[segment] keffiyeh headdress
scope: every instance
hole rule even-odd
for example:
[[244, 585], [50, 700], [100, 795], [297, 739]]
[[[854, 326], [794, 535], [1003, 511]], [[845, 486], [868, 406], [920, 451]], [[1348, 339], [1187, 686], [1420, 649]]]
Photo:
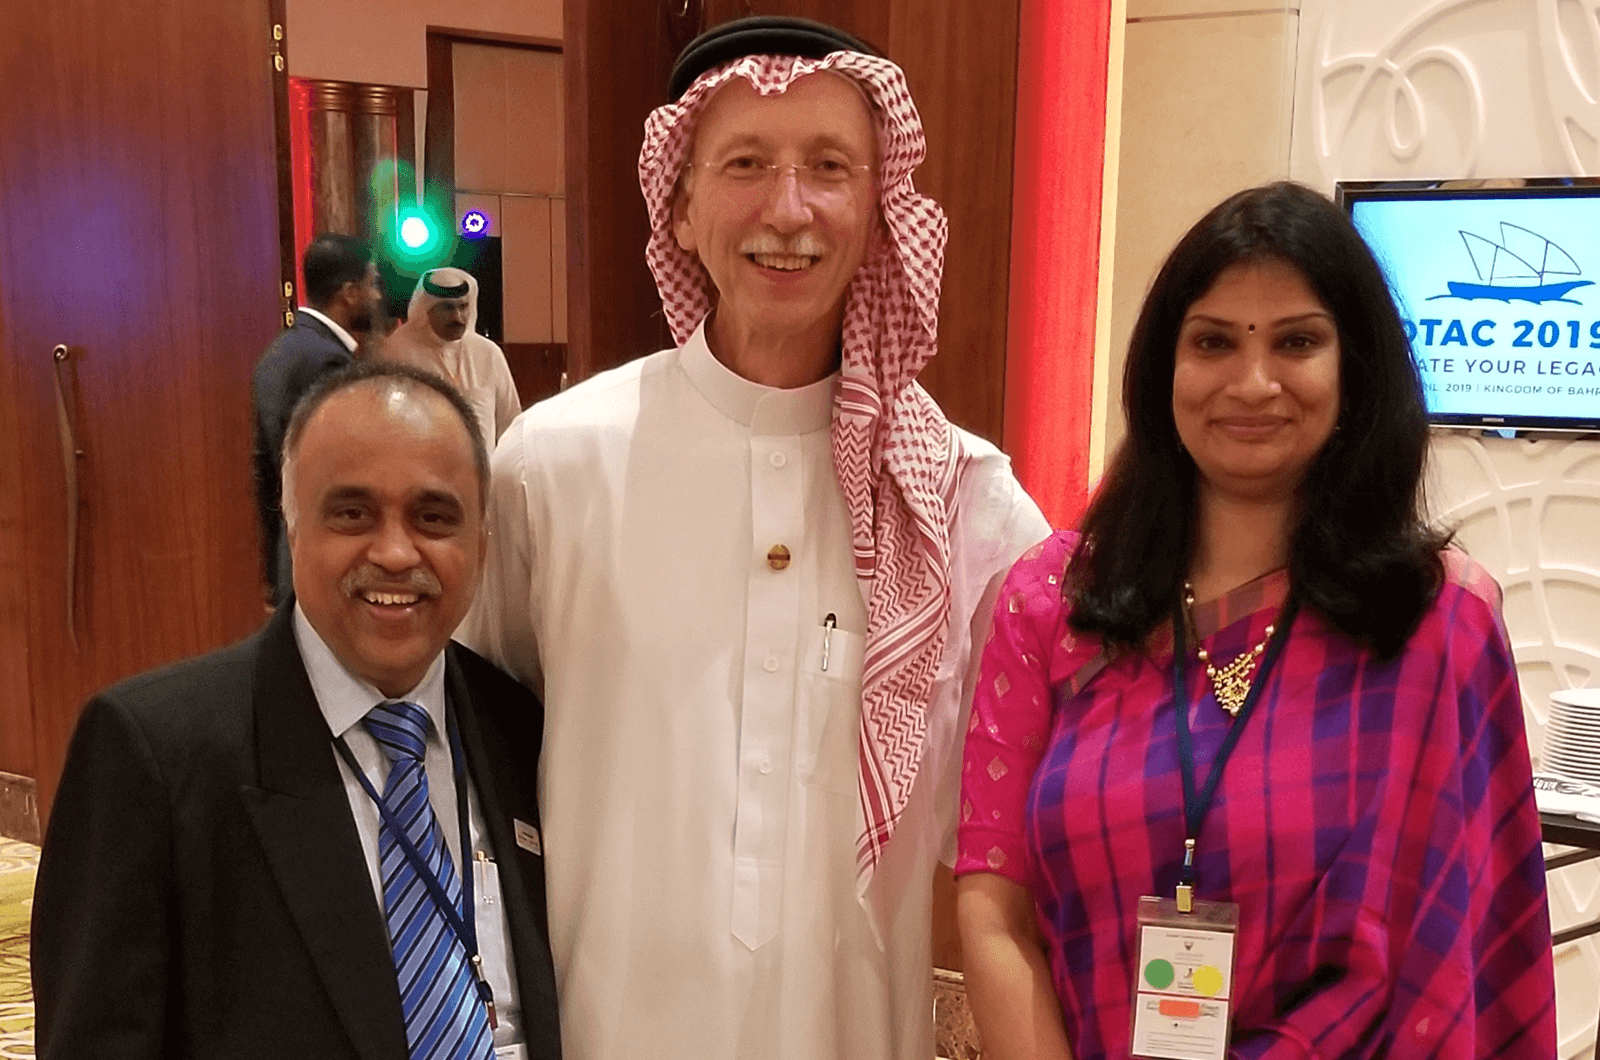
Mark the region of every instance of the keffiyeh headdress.
[[863, 892], [909, 799], [922, 755], [933, 683], [945, 646], [949, 616], [949, 528], [962, 452], [957, 433], [915, 377], [936, 351], [938, 304], [948, 223], [939, 205], [914, 190], [911, 174], [926, 152], [922, 128], [901, 69], [886, 59], [851, 51], [836, 51], [819, 60], [789, 55], [749, 55], [705, 71], [675, 102], [657, 108], [646, 121], [639, 176], [653, 227], [646, 253], [676, 342], [686, 342], [714, 306], [715, 286], [696, 257], [678, 246], [672, 230], [672, 201], [678, 175], [689, 160], [696, 120], [712, 94], [735, 77], [746, 79], [762, 96], [781, 93], [798, 78], [828, 70], [855, 81], [873, 104], [880, 148], [880, 226], [871, 239], [866, 259], [848, 288], [843, 324], [841, 380], [835, 400], [832, 433], [835, 466], [851, 515], [856, 568], [867, 604], [858, 777], [864, 827], [857, 844], [858, 888]]

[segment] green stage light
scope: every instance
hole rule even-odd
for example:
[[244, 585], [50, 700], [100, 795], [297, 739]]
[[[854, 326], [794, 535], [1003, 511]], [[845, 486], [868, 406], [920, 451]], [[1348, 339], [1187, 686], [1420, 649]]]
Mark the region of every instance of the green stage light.
[[436, 202], [400, 207], [380, 234], [387, 256], [400, 274], [414, 278], [429, 269], [448, 264], [455, 249], [456, 237], [446, 226], [444, 219], [448, 216]]
[[434, 237], [430, 226], [425, 218], [421, 216], [414, 215], [403, 218], [400, 228], [400, 239], [404, 246], [413, 251], [420, 250]]

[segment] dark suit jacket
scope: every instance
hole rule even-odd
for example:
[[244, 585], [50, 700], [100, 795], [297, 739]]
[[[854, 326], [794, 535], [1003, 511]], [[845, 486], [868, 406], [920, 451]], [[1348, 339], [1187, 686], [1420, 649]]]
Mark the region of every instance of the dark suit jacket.
[[[324, 719], [302, 665], [287, 605], [255, 636], [230, 648], [126, 681], [91, 700], [78, 723], [48, 827], [37, 878], [31, 942], [38, 1056], [47, 1060], [246, 1060], [407, 1060], [407, 1042], [387, 934]], [[560, 1050], [553, 968], [549, 949], [542, 859], [515, 842], [513, 818], [538, 826], [535, 771], [542, 735], [542, 707], [527, 690], [463, 646], [447, 648], [446, 688], [500, 874], [529, 1056], [557, 1060]]]
[[282, 529], [280, 465], [286, 429], [295, 404], [320, 378], [352, 362], [351, 353], [322, 321], [298, 312], [294, 325], [280, 333], [266, 348], [252, 375], [252, 402], [254, 414], [254, 461], [256, 492], [261, 529], [263, 576], [271, 590], [270, 603], [284, 601], [292, 590], [287, 548]]

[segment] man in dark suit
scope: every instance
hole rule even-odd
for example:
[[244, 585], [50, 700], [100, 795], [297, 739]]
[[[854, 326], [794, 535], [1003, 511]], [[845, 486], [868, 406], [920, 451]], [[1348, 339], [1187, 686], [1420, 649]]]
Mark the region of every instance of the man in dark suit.
[[469, 607], [483, 561], [487, 457], [470, 408], [446, 381], [408, 367], [359, 363], [321, 382], [298, 407], [286, 433], [285, 494], [295, 593], [258, 634], [235, 646], [128, 680], [90, 701], [73, 738], [42, 852], [33, 911], [32, 958], [38, 1056], [50, 1060], [558, 1059], [560, 1052], [535, 785], [543, 711], [531, 693], [449, 637]]
[[255, 367], [252, 379], [252, 400], [254, 415], [254, 465], [261, 530], [263, 574], [270, 604], [277, 605], [292, 592], [289, 552], [282, 531], [280, 467], [288, 421], [297, 402], [318, 380], [350, 363], [357, 351], [359, 334], [372, 330], [381, 312], [382, 298], [372, 254], [362, 241], [347, 235], [324, 233], [309, 243], [302, 262], [308, 305], [299, 306], [292, 325], [271, 341]]

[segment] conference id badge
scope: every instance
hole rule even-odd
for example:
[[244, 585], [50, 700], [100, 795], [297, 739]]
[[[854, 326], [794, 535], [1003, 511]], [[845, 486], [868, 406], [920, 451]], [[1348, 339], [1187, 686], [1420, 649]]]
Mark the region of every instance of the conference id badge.
[[502, 908], [501, 885], [497, 863], [480, 850], [474, 860], [474, 887], [478, 951], [497, 998], [503, 1003], [510, 995], [510, 984], [499, 976], [495, 970], [510, 967], [507, 959], [506, 914]]
[[1192, 900], [1193, 912], [1179, 912], [1175, 899], [1144, 896], [1139, 899], [1137, 918], [1137, 958], [1131, 1037], [1133, 1057], [1167, 1060], [1224, 1060], [1229, 1042], [1234, 963], [1239, 917], [1238, 904]]

